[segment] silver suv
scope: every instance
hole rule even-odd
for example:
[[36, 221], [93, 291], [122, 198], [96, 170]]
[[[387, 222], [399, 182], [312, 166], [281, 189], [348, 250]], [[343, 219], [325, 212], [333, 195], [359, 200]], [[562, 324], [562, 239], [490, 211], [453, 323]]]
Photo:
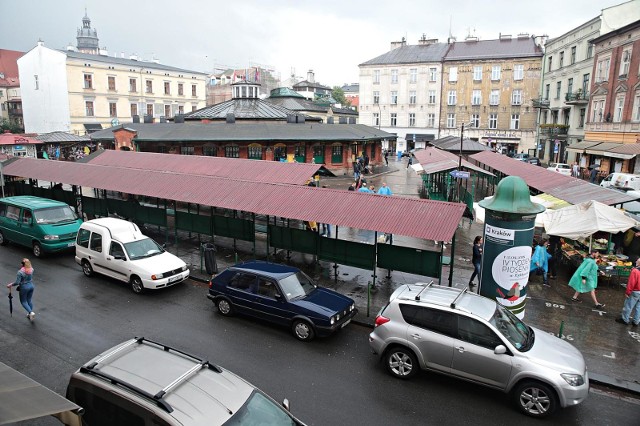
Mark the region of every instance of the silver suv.
[[272, 424], [285, 425], [303, 425], [289, 413], [287, 399], [283, 403], [284, 408], [254, 386], [227, 370], [173, 348], [142, 338], [135, 338], [114, 347], [95, 358], [72, 374], [67, 390], [67, 398], [84, 408], [83, 423], [90, 426], [99, 425], [207, 425]]
[[420, 283], [412, 285], [402, 285], [391, 295], [389, 303], [381, 310], [376, 319], [374, 330], [368, 338], [374, 353], [380, 355], [388, 371], [395, 377], [406, 379], [416, 374], [419, 369], [432, 370], [498, 389], [510, 394], [521, 411], [533, 417], [543, 417], [553, 413], [558, 406], [565, 407], [579, 404], [588, 396], [589, 385], [586, 364], [581, 353], [569, 343], [538, 329], [526, 325], [503, 306], [488, 298], [460, 289]]

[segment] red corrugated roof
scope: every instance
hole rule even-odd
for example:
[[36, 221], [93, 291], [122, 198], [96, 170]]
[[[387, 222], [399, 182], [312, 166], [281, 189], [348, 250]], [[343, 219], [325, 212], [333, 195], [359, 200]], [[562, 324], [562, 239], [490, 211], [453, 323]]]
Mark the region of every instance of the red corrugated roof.
[[509, 176], [518, 176], [525, 180], [528, 186], [542, 192], [547, 193], [555, 197], [573, 204], [578, 204], [582, 202], [593, 200], [609, 205], [619, 204], [635, 200], [637, 198], [629, 196], [622, 192], [605, 188], [580, 179], [560, 174], [535, 165], [520, 161], [489, 151], [473, 154], [469, 158]]
[[[414, 155], [427, 174], [440, 172], [448, 170], [457, 169], [459, 165], [459, 157], [453, 153], [434, 147], [429, 147], [422, 150], [415, 151]], [[493, 174], [465, 160], [462, 160], [462, 167], [492, 176]]]
[[42, 144], [43, 142], [33, 138], [25, 136], [21, 134], [5, 133], [0, 133], [0, 145], [21, 145], [38, 144]]
[[88, 158], [86, 162], [90, 164], [148, 170], [167, 171], [197, 175], [216, 176], [249, 181], [279, 183], [304, 185], [322, 166], [317, 164], [303, 163], [286, 163], [282, 162], [218, 157], [178, 155], [142, 152], [107, 150], [103, 150]]
[[8, 161], [2, 170], [6, 176], [22, 176], [49, 181], [141, 195], [261, 214], [301, 220], [312, 220], [317, 222], [377, 231], [431, 240], [448, 242], [452, 240], [465, 208], [465, 204], [345, 191], [332, 189], [271, 183], [244, 181], [218, 177], [68, 162], [23, 158]]

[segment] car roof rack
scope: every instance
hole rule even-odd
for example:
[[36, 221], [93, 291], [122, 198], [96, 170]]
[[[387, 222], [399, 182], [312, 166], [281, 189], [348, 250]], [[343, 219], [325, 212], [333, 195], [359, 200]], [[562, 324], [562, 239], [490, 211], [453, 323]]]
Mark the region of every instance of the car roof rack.
[[456, 307], [456, 303], [461, 296], [467, 292], [468, 288], [468, 286], [465, 286], [459, 293], [456, 297], [451, 303], [450, 305], [451, 309], [455, 309]]
[[420, 298], [420, 297], [423, 292], [428, 288], [434, 284], [434, 282], [433, 280], [431, 281], [423, 287], [423, 289], [415, 296], [415, 300], [418, 301], [422, 300]]
[[[123, 387], [136, 393], [156, 403], [157, 406], [169, 413], [173, 411], [172, 406], [163, 399], [166, 393], [179, 384], [183, 382], [193, 374], [203, 368], [207, 368], [221, 374], [222, 370], [217, 366], [195, 356], [185, 352], [142, 337], [135, 337], [133, 340], [105, 354], [96, 360], [87, 365], [80, 368], [80, 372], [99, 377], [104, 379], [115, 385]], [[145, 342], [159, 347], [166, 352], [175, 352], [185, 356], [191, 358], [197, 362], [194, 366], [179, 377], [156, 393], [152, 394], [136, 386], [126, 382], [111, 375], [94, 369], [97, 365], [125, 349], [135, 344], [141, 344]], [[231, 410], [218, 401], [231, 415]]]

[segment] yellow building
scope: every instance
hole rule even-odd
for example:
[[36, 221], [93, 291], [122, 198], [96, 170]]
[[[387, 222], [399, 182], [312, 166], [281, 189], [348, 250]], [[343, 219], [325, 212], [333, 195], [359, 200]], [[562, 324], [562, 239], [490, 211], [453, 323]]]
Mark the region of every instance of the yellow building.
[[526, 35], [520, 35], [516, 37], [501, 35], [500, 39], [481, 41], [474, 37], [468, 37], [464, 42], [452, 42], [443, 60], [443, 83], [441, 95], [440, 137], [451, 135], [459, 136], [464, 124], [464, 137], [480, 141], [504, 153], [527, 152], [535, 149], [536, 110], [532, 107], [531, 99], [537, 98], [540, 83], [542, 51], [533, 38]]

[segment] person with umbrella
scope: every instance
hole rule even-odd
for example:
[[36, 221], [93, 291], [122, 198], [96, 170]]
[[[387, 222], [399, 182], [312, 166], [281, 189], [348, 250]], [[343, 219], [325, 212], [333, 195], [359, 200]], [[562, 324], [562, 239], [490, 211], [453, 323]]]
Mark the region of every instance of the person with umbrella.
[[590, 166], [590, 182], [594, 184], [598, 175], [599, 170], [599, 166], [597, 165], [594, 165]]
[[[22, 266], [18, 272], [16, 280], [17, 281], [7, 284], [11, 295], [11, 288], [15, 286], [19, 286], [20, 301], [23, 307], [27, 312], [27, 317], [30, 321], [34, 320], [35, 315], [32, 301], [32, 297], [34, 292], [34, 285], [32, 279], [34, 270], [29, 259], [24, 258], [21, 262]], [[12, 297], [10, 297], [10, 311], [12, 311]]]

